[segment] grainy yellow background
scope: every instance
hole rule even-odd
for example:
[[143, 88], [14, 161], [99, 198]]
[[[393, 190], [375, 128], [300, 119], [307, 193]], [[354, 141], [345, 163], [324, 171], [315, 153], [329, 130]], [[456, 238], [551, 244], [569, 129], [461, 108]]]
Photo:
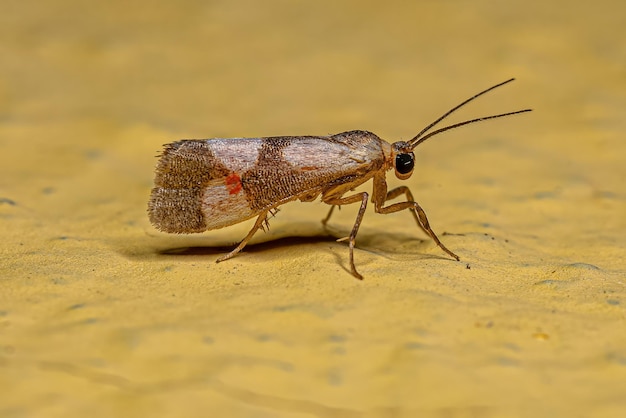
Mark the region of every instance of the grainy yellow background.
[[[0, 20], [0, 417], [313, 417], [626, 417], [626, 117], [626, 8], [623, 1], [533, 2], [270, 1], [86, 2], [61, 0], [46, 2], [3, 2]], [[333, 241], [350, 230], [357, 208], [346, 207], [331, 220], [331, 235], [319, 225], [328, 208], [320, 203], [289, 204], [239, 257], [217, 265], [213, 261], [249, 230], [250, 223], [196, 236], [167, 236], [150, 227], [145, 210], [160, 145], [181, 138], [322, 134], [367, 128], [390, 141], [408, 139], [444, 111], [477, 91], [513, 76], [519, 80], [487, 96], [455, 115], [453, 121], [532, 106], [533, 113], [471, 126], [432, 139], [417, 149], [418, 167], [408, 183], [446, 245], [462, 257], [462, 262], [451, 261], [418, 230], [409, 214], [377, 215], [368, 210], [357, 241], [356, 264], [366, 280], [359, 282], [349, 275], [347, 244]]]

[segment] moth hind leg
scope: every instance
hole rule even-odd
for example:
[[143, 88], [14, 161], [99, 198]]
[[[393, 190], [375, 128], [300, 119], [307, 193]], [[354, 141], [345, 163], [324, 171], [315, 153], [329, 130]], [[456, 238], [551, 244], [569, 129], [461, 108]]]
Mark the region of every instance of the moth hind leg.
[[271, 209], [260, 214], [252, 228], [243, 240], [230, 252], [224, 255], [219, 257], [215, 262], [218, 263], [229, 259], [233, 257], [241, 251], [246, 245], [254, 235], [259, 228], [264, 230], [269, 227], [268, 219], [267, 217], [268, 213], [275, 215], [277, 209]]
[[269, 223], [269, 219], [275, 217], [276, 215], [280, 210], [279, 208], [271, 208], [273, 209], [269, 209], [264, 220], [262, 222], [260, 226], [260, 230], [261, 229], [265, 232], [269, 231], [270, 227]]
[[334, 210], [337, 205], [331, 205], [331, 206], [328, 213], [325, 218], [321, 221], [323, 226], [326, 227], [329, 220]]

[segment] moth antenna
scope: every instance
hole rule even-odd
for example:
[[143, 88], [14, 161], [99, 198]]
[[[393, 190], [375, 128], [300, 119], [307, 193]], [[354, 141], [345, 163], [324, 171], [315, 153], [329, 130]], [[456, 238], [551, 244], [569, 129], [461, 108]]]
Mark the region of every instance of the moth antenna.
[[451, 129], [457, 128], [461, 126], [469, 124], [486, 120], [498, 118], [517, 114], [524, 113], [532, 111], [532, 109], [524, 109], [520, 110], [496, 115], [487, 116], [461, 122], [441, 128], [431, 132], [415, 141], [416, 142], [411, 142], [411, 149], [413, 149], [418, 145], [423, 142], [427, 139], [435, 135]]
[[424, 134], [444, 119], [457, 110], [470, 102], [492, 90], [511, 82], [515, 80], [515, 78], [511, 78], [511, 79], [504, 81], [478, 93], [462, 102], [445, 113], [440, 117], [428, 125], [413, 138], [409, 142], [413, 148], [423, 141], [418, 141]]

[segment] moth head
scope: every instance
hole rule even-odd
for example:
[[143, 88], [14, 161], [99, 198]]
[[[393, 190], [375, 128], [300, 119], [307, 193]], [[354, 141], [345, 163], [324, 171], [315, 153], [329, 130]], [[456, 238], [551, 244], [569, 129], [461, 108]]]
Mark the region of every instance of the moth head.
[[411, 146], [408, 142], [400, 141], [392, 144], [392, 151], [393, 165], [396, 177], [402, 180], [408, 179], [412, 175], [415, 162], [414, 154]]

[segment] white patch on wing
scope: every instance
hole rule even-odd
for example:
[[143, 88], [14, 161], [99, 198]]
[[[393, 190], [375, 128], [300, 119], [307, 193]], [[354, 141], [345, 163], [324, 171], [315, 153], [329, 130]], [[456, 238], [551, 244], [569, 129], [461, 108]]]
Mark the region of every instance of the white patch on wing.
[[206, 140], [216, 159], [232, 171], [240, 174], [252, 168], [256, 163], [262, 143], [261, 138], [235, 138], [231, 139], [216, 139]]
[[208, 230], [216, 229], [235, 224], [250, 218], [256, 215], [250, 208], [245, 197], [245, 192], [242, 190], [238, 193], [232, 195], [226, 186], [223, 179], [217, 179], [210, 182], [207, 186], [202, 199], [202, 210]]
[[349, 169], [349, 165], [355, 167], [359, 166], [350, 158], [350, 150], [344, 145], [329, 141], [322, 137], [318, 138], [309, 138], [297, 140], [282, 150], [283, 158], [293, 166], [302, 169], [317, 169], [324, 170]]

